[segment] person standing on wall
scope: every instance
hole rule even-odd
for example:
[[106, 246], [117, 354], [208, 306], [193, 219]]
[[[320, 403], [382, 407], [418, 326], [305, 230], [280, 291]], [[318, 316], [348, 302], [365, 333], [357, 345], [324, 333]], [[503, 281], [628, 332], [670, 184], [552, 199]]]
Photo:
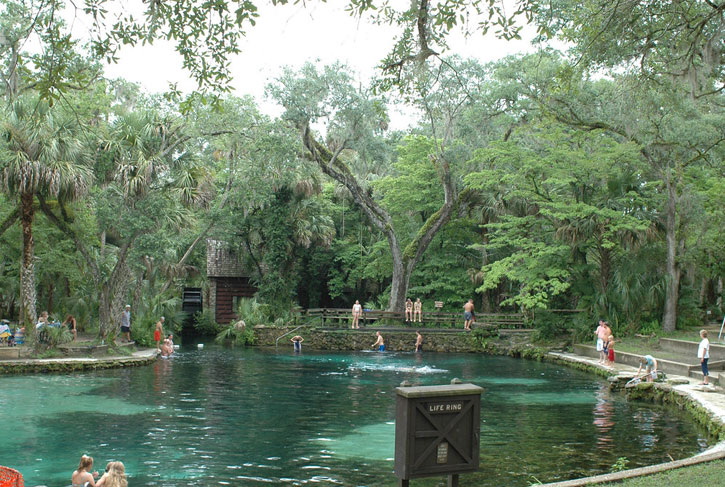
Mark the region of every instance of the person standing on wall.
[[352, 317], [353, 319], [352, 324], [352, 328], [355, 329], [359, 329], [359, 319], [362, 313], [362, 308], [359, 302], [359, 300], [356, 300], [355, 303], [352, 308]]
[[154, 336], [154, 340], [156, 343], [157, 351], [160, 351], [160, 346], [163, 335], [164, 337], [163, 324], [165, 322], [165, 318], [163, 315], [157, 322], [155, 326]]
[[600, 318], [595, 334], [597, 337], [596, 345], [596, 349], [599, 353], [600, 357], [599, 364], [605, 364], [607, 359], [607, 354], [605, 350], [606, 341], [610, 333], [610, 331], [605, 321]]
[[474, 318], [474, 306], [473, 299], [469, 299], [467, 303], [464, 304], [464, 331], [470, 331]]
[[131, 305], [127, 304], [122, 314], [121, 321], [121, 332], [125, 335], [126, 341], [131, 341], [130, 337], [131, 319]]
[[416, 330], [415, 352], [420, 353], [422, 353], [423, 349], [423, 338], [419, 330]]
[[704, 377], [703, 380], [702, 385], [709, 385], [709, 374], [708, 365], [710, 345], [707, 330], [702, 329], [700, 332], [701, 341], [698, 348], [698, 357], [700, 360], [702, 372]]

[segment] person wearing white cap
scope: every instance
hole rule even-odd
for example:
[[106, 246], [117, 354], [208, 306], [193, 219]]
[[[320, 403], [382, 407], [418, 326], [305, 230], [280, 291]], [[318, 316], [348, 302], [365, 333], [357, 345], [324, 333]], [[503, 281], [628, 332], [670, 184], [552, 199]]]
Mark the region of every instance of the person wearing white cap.
[[121, 331], [126, 337], [126, 341], [131, 341], [130, 337], [131, 317], [131, 311], [130, 313], [131, 306], [127, 304], [121, 318]]

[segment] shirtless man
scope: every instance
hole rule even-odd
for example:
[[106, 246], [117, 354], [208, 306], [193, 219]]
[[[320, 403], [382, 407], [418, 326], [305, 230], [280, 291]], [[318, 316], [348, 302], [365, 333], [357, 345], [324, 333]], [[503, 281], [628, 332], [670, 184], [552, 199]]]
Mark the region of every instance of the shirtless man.
[[415, 352], [422, 353], [422, 350], [423, 338], [419, 330], [416, 330]]
[[165, 318], [163, 315], [157, 322], [155, 326], [154, 336], [154, 340], [157, 346], [157, 351], [161, 351], [160, 350], [161, 339], [163, 335], [164, 337], [163, 324], [165, 322]]
[[408, 298], [405, 303], [405, 322], [413, 321], [413, 304], [410, 298]]
[[597, 337], [596, 345], [596, 349], [600, 355], [599, 364], [605, 364], [607, 359], [607, 355], [606, 344], [609, 336], [611, 332], [606, 321], [600, 319], [596, 331], [594, 332]]
[[384, 339], [383, 338], [379, 330], [376, 333], [377, 338], [376, 342], [372, 345], [372, 348], [378, 347], [378, 351], [382, 352], [385, 351]]
[[417, 298], [414, 304], [414, 311], [413, 320], [415, 323], [415, 318], [417, 317], [419, 323], [423, 322], [422, 321], [422, 303], [420, 299], [421, 298]]
[[471, 330], [471, 326], [473, 322], [474, 318], [474, 308], [473, 299], [469, 299], [467, 303], [464, 304], [464, 330], [469, 331]]
[[359, 329], [359, 319], [362, 313], [362, 308], [359, 302], [359, 300], [356, 300], [355, 303], [352, 308], [352, 318], [353, 316], [352, 327], [354, 329]]

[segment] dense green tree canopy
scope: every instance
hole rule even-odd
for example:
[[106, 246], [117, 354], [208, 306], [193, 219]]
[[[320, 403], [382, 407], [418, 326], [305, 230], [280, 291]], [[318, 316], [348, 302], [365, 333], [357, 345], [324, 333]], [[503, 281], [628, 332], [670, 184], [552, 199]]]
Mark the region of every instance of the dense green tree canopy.
[[[473, 295], [479, 310], [579, 309], [607, 316], [630, 330], [699, 321], [707, 310], [721, 313], [724, 246], [722, 242], [725, 118], [722, 85], [723, 7], [711, 2], [522, 0], [515, 2], [460, 0], [399, 2], [348, 0], [348, 11], [366, 20], [388, 23], [400, 33], [375, 78], [363, 84], [342, 64], [283, 69], [266, 91], [285, 111], [280, 117], [264, 115], [251, 97], [229, 95], [229, 64], [245, 31], [254, 26], [258, 7], [253, 1], [144, 2], [141, 15], [116, 13], [112, 2], [94, 0], [78, 4], [92, 19], [92, 47], [86, 52], [58, 14], [64, 2], [2, 1], [0, 48], [3, 99], [0, 146], [0, 310], [26, 324], [35, 320], [35, 308], [77, 315], [103, 339], [116, 335], [122, 304], [131, 302], [144, 330], [160, 312], [172, 317], [183, 285], [205, 286], [205, 238], [226, 241], [240, 257], [262, 305], [285, 311], [295, 306], [349, 306], [357, 299], [372, 307], [399, 309], [407, 296], [421, 297], [427, 309], [438, 299], [451, 311]], [[195, 95], [150, 96], [128, 82], [104, 79], [99, 62], [114, 59], [120, 47], [162, 38], [173, 40], [200, 89]], [[486, 64], [446, 54], [451, 33], [493, 31], [506, 39], [520, 35], [523, 20], [536, 24], [541, 40], [558, 38], [569, 43], [565, 54], [548, 48]], [[419, 118], [408, 131], [390, 131], [389, 108], [394, 101], [416, 109]], [[276, 9], [295, 2], [276, 0]]]

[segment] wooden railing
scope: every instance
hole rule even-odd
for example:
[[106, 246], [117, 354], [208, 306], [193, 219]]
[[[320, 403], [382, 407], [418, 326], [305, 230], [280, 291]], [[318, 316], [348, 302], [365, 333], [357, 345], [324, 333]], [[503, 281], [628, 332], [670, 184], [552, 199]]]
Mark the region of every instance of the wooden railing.
[[[417, 326], [426, 327], [447, 325], [451, 327], [463, 326], [464, 319], [462, 312], [458, 313], [444, 312], [438, 311], [422, 312], [422, 322], [405, 322], [405, 312], [374, 310], [364, 309], [359, 320], [360, 326], [368, 326], [381, 320], [392, 321], [397, 325], [408, 326], [412, 328]], [[349, 327], [352, 320], [352, 313], [350, 309], [344, 308], [313, 308], [313, 309], [300, 310], [300, 318], [321, 318], [323, 326]], [[519, 313], [476, 313], [475, 318], [475, 324], [496, 326], [500, 328], [523, 328], [525, 324], [523, 315]]]

